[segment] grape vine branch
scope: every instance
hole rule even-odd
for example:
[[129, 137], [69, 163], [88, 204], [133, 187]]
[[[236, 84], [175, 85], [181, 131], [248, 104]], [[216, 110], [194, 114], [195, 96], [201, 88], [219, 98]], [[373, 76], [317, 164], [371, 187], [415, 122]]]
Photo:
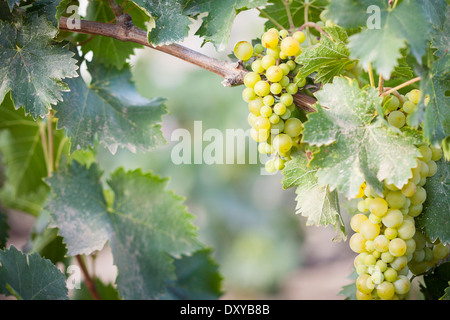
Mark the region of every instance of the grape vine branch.
[[[78, 20], [80, 26], [75, 29], [72, 25], [68, 25], [68, 17], [61, 17], [59, 23], [59, 29], [65, 31], [104, 36], [116, 39], [122, 41], [134, 42], [176, 57], [204, 69], [212, 72], [224, 78], [223, 85], [229, 87], [242, 84], [244, 77], [247, 72], [240, 63], [227, 62], [208, 56], [178, 44], [174, 44], [159, 46], [154, 46], [148, 42], [147, 32], [135, 26], [132, 22], [130, 16], [126, 14], [121, 14], [117, 19], [117, 23], [107, 23], [85, 20]], [[313, 98], [299, 91], [294, 97], [294, 101], [297, 106], [307, 112], [313, 112], [316, 110], [311, 106], [317, 101]]]

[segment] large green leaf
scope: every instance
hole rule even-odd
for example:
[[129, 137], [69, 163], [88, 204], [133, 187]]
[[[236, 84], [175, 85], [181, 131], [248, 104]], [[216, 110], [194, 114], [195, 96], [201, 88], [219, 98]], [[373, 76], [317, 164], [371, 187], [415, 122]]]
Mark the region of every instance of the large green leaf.
[[14, 104], [17, 108], [23, 106], [27, 113], [31, 113], [34, 118], [46, 115], [49, 107], [62, 99], [62, 92], [70, 89], [61, 79], [77, 76], [77, 69], [76, 60], [72, 58], [73, 54], [61, 44], [52, 42], [58, 31], [45, 17], [34, 14], [28, 18], [18, 21], [14, 24], [0, 21], [0, 73], [3, 77], [0, 81], [0, 102], [10, 90]]
[[337, 26], [335, 27], [325, 28], [325, 32], [327, 32], [329, 36], [322, 35], [319, 43], [313, 47], [308, 47], [297, 57], [296, 62], [302, 66], [297, 77], [298, 81], [302, 81], [313, 72], [317, 72], [314, 82], [319, 83], [328, 83], [332, 81], [334, 77], [338, 75], [344, 70], [346, 66], [352, 63], [352, 60], [349, 58], [350, 52], [347, 46], [348, 35], [343, 28]]
[[450, 6], [447, 6], [445, 17], [446, 18], [443, 23], [441, 27], [435, 27], [432, 36], [433, 36], [432, 41], [432, 47], [438, 49], [437, 55], [441, 57], [445, 55], [450, 48]]
[[119, 168], [107, 182], [114, 201], [110, 205], [106, 200], [100, 179], [101, 175], [96, 165], [92, 164], [88, 169], [73, 161], [72, 165], [61, 169], [52, 177], [47, 180], [52, 189], [52, 194], [46, 208], [54, 219], [67, 246], [69, 255], [88, 254], [101, 249], [108, 240], [112, 250], [114, 262], [118, 269], [117, 285], [121, 297], [125, 299], [146, 299], [153, 298], [164, 292], [167, 281], [175, 279], [174, 257], [191, 253], [200, 247], [196, 235], [196, 229], [192, 224], [193, 216], [186, 211], [182, 198], [166, 190], [167, 181], [151, 174], [144, 174], [138, 170], [129, 172]]
[[12, 295], [21, 300], [68, 300], [68, 293], [65, 282], [65, 275], [53, 264], [48, 260], [41, 257], [36, 253], [30, 255], [26, 255], [17, 250], [13, 245], [8, 249], [4, 251], [0, 250], [0, 293], [7, 295]]
[[337, 191], [330, 191], [328, 185], [319, 185], [316, 175], [318, 168], [308, 166], [309, 161], [305, 154], [298, 152], [292, 155], [292, 160], [287, 162], [283, 174], [283, 178], [282, 182], [285, 189], [296, 186], [297, 201], [296, 212], [307, 218], [306, 225], [325, 226], [332, 225], [335, 229], [336, 233], [335, 240], [341, 240], [346, 238], [345, 227], [340, 212], [338, 196]]
[[58, 128], [64, 128], [71, 139], [71, 151], [93, 147], [96, 138], [114, 154], [118, 147], [126, 148], [133, 152], [139, 149], [147, 151], [165, 142], [159, 123], [162, 115], [166, 113], [163, 98], [146, 99], [140, 96], [131, 80], [131, 73], [128, 65], [121, 70], [109, 69], [97, 63], [90, 63], [89, 68], [92, 78], [92, 83], [88, 86], [82, 78], [69, 79], [68, 83], [72, 90], [64, 95], [64, 100], [54, 107], [58, 121]]
[[[82, 43], [81, 50], [85, 53], [92, 51], [97, 62], [103, 63], [107, 66], [113, 66], [119, 69], [124, 67], [127, 59], [134, 54], [134, 50], [144, 46], [131, 42], [122, 41], [108, 37], [100, 36], [80, 35], [78, 38], [80, 43]], [[86, 17], [87, 20], [111, 23], [115, 22], [115, 17], [107, 0], [97, 0], [93, 1], [89, 1]], [[142, 23], [136, 23], [141, 21], [143, 17], [146, 17], [148, 22], [149, 18], [138, 6], [132, 6], [128, 4], [124, 10], [134, 18], [133, 21], [138, 26], [142, 27]]]
[[230, 35], [232, 25], [237, 14], [240, 11], [265, 5], [268, 0], [236, 0], [222, 1], [200, 0], [189, 0], [183, 12], [185, 15], [194, 16], [207, 12], [208, 14], [204, 19], [196, 34], [204, 39], [204, 42], [212, 42], [218, 50], [224, 50], [227, 46]]
[[365, 181], [379, 192], [382, 192], [382, 181], [402, 187], [412, 175], [411, 169], [417, 165], [416, 157], [420, 155], [416, 147], [412, 144], [413, 140], [406, 135], [394, 130], [375, 117], [381, 103], [381, 99], [374, 88], [360, 89], [356, 81], [351, 82], [344, 78], [335, 78], [333, 83], [325, 85], [322, 90], [315, 93], [319, 104], [317, 112], [309, 114], [303, 135], [303, 142], [320, 147], [320, 151], [314, 154], [310, 165], [318, 167], [317, 176], [320, 185], [329, 185], [331, 190], [337, 189], [350, 199], [357, 195], [361, 184]]
[[438, 161], [438, 171], [433, 177], [427, 178], [427, 182], [424, 187], [427, 192], [427, 198], [424, 204], [424, 209], [422, 214], [416, 218], [417, 226], [424, 229], [428, 237], [434, 241], [438, 238], [443, 242], [450, 243], [450, 230], [448, 227], [448, 221], [450, 221], [450, 163], [443, 160]]

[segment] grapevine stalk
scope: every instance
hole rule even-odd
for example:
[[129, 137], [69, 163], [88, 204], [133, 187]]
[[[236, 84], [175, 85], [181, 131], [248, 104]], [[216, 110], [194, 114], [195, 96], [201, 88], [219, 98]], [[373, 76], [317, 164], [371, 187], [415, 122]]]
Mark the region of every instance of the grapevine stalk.
[[78, 263], [79, 264], [83, 274], [87, 288], [91, 294], [94, 300], [101, 300], [97, 290], [95, 284], [88, 271], [85, 263], [82, 257], [83, 256], [78, 255], [77, 254], [76, 259]]
[[388, 95], [392, 93], [410, 85], [421, 80], [421, 77], [416, 77], [397, 86], [384, 92], [381, 96], [383, 97]]

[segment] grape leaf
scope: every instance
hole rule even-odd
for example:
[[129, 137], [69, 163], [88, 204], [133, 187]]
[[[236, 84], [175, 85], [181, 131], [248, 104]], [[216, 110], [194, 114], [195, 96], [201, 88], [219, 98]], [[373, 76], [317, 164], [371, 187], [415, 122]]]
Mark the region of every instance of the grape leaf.
[[145, 9], [155, 20], [155, 26], [148, 31], [148, 38], [149, 42], [156, 46], [168, 44], [181, 41], [188, 36], [190, 21], [189, 17], [183, 14], [183, 9], [186, 3], [186, 0], [167, 0], [163, 1], [159, 0], [134, 0], [133, 2], [137, 4], [140, 7]]
[[370, 88], [363, 90], [359, 88], [356, 81], [351, 82], [342, 77], [334, 79], [333, 83], [324, 85], [323, 89], [315, 93], [319, 105], [316, 112], [309, 114], [303, 134], [303, 142], [320, 147], [319, 152], [314, 154], [310, 165], [321, 168], [316, 172], [320, 186], [329, 184], [331, 190], [338, 189], [349, 199], [357, 195], [360, 185], [365, 181], [379, 192], [382, 192], [382, 181], [402, 187], [412, 175], [411, 169], [417, 165], [416, 157], [420, 155], [412, 143], [415, 139], [407, 135], [403, 135], [387, 126], [381, 121], [374, 118], [376, 110], [380, 108], [381, 100], [376, 89]]
[[317, 72], [314, 82], [319, 83], [328, 83], [332, 81], [334, 77], [338, 75], [344, 70], [346, 66], [353, 62], [349, 58], [350, 52], [346, 45], [348, 38], [347, 34], [343, 28], [336, 26], [337, 27], [325, 28], [324, 30], [330, 36], [322, 35], [319, 43], [313, 47], [308, 47], [297, 57], [296, 62], [302, 66], [296, 79], [300, 82], [302, 81], [313, 72]]
[[27, 10], [27, 12], [31, 13], [32, 12], [37, 12], [39, 16], [40, 15], [45, 15], [48, 21], [52, 23], [54, 27], [58, 28], [59, 24], [59, 19], [61, 15], [61, 14], [60, 10], [57, 10], [62, 0], [38, 0], [34, 2], [33, 2], [31, 6]]
[[201, 13], [207, 12], [208, 14], [203, 20], [201, 25], [196, 34], [204, 39], [204, 42], [212, 42], [216, 48], [216, 49], [220, 51], [226, 48], [230, 36], [231, 28], [237, 13], [243, 10], [262, 6], [266, 4], [267, 0], [236, 0], [222, 1], [200, 0], [189, 0], [186, 7], [183, 11], [183, 14], [191, 16], [195, 16]]
[[19, 1], [15, 0], [6, 0], [6, 4], [7, 3], [10, 10], [12, 13], [15, 4], [17, 3], [17, 5]]
[[186, 300], [207, 300], [218, 299], [222, 293], [221, 291], [222, 277], [218, 271], [218, 266], [211, 256], [212, 251], [209, 247], [198, 251], [189, 256], [184, 255], [180, 258], [175, 260], [174, 264], [176, 268], [176, 280], [172, 281], [167, 284], [167, 293], [161, 296], [160, 299]]
[[431, 273], [425, 274], [423, 278], [426, 288], [421, 285], [421, 289], [424, 295], [427, 300], [438, 300], [445, 296], [448, 291], [449, 284], [450, 280], [450, 262], [445, 262], [440, 265], [434, 269]]
[[[113, 284], [110, 283], [106, 284], [99, 279], [95, 277], [94, 283], [99, 296], [101, 300], [120, 300], [119, 294]], [[73, 300], [93, 300], [92, 294], [90, 292], [85, 282], [83, 281], [80, 286], [80, 288], [74, 291]]]
[[[91, 37], [90, 35], [80, 35], [76, 38], [82, 45], [81, 47], [84, 54], [90, 51], [92, 51], [96, 61], [104, 64], [107, 66], [113, 66], [118, 69], [122, 69], [125, 65], [128, 58], [134, 54], [134, 50], [138, 48], [143, 48], [142, 45], [132, 42], [122, 41], [108, 37], [98, 36]], [[111, 9], [107, 0], [97, 0], [95, 1], [89, 1], [86, 17], [87, 20], [109, 23], [115, 22], [115, 17]], [[139, 7], [128, 5], [124, 10], [134, 18], [137, 17], [139, 18], [146, 17], [148, 22], [149, 18]], [[135, 24], [138, 19], [134, 19], [133, 21]]]
[[[289, 2], [289, 7], [293, 22], [296, 28], [302, 26], [305, 22], [305, 9], [308, 8], [308, 21], [313, 22], [320, 21], [320, 14], [328, 3], [328, 0], [294, 0]], [[284, 5], [284, 0], [267, 0], [268, 4], [260, 15], [261, 18], [267, 19], [266, 14], [286, 29], [290, 29], [289, 21], [286, 9]], [[266, 29], [277, 27], [269, 18], [265, 24]]]
[[446, 12], [445, 16], [446, 18], [444, 23], [442, 23], [442, 27], [435, 27], [432, 36], [432, 42], [431, 47], [438, 49], [436, 55], [442, 57], [449, 51], [450, 47], [450, 6], [447, 6]]
[[8, 238], [8, 234], [9, 226], [8, 224], [7, 217], [4, 213], [0, 211], [0, 249], [4, 248], [6, 245]]
[[424, 206], [423, 213], [416, 218], [417, 227], [424, 229], [428, 237], [433, 241], [438, 238], [445, 243], [450, 243], [450, 230], [448, 226], [448, 221], [450, 221], [450, 163], [443, 160], [437, 161], [438, 170], [433, 177], [427, 178], [427, 182], [424, 187], [427, 193], [427, 198], [423, 206]]
[[23, 106], [27, 113], [31, 113], [34, 118], [48, 114], [48, 107], [62, 99], [62, 91], [69, 91], [69, 87], [61, 79], [77, 76], [77, 69], [76, 60], [72, 58], [73, 54], [61, 44], [52, 42], [52, 38], [57, 35], [57, 31], [45, 17], [35, 15], [18, 21], [14, 24], [0, 21], [0, 60], [0, 74], [4, 75], [0, 82], [0, 102], [10, 90], [16, 108]]
[[156, 146], [165, 143], [160, 127], [158, 123], [165, 112], [164, 100], [162, 98], [146, 99], [140, 96], [131, 80], [131, 73], [128, 65], [120, 70], [106, 68], [102, 65], [97, 63], [89, 63], [89, 70], [93, 79], [89, 87], [81, 77], [67, 80], [72, 91], [63, 95], [64, 100], [54, 107], [58, 121], [58, 128], [64, 128], [71, 139], [71, 151], [78, 149], [85, 149], [94, 145], [96, 134], [101, 143], [114, 154], [119, 146], [134, 152], [139, 148], [144, 151], [150, 150]]
[[182, 203], [182, 198], [166, 190], [167, 181], [151, 174], [144, 174], [138, 170], [126, 172], [122, 169], [117, 170], [107, 182], [113, 197], [113, 203], [108, 205], [104, 195], [104, 190], [100, 182], [101, 175], [96, 164], [92, 164], [88, 169], [73, 161], [72, 165], [61, 169], [47, 180], [52, 189], [52, 194], [46, 206], [65, 241], [69, 255], [88, 254], [101, 249], [109, 240], [118, 274], [116, 281], [120, 295], [123, 299], [146, 299], [153, 298], [164, 292], [166, 282], [175, 279], [175, 269], [173, 259], [183, 254], [188, 254], [200, 247], [196, 235], [196, 229], [191, 223], [193, 216], [187, 212]]
[[68, 293], [65, 282], [65, 275], [54, 265], [49, 260], [41, 258], [36, 252], [30, 255], [26, 255], [17, 250], [13, 245], [5, 251], [0, 250], [0, 293], [7, 295], [12, 295], [21, 300], [68, 300]]
[[336, 233], [334, 240], [345, 240], [346, 236], [345, 227], [340, 212], [338, 196], [336, 191], [330, 191], [328, 185], [319, 185], [316, 175], [318, 168], [308, 166], [308, 159], [305, 154], [298, 152], [292, 155], [292, 160], [288, 161], [284, 170], [282, 182], [285, 189], [296, 186], [297, 201], [296, 212], [307, 218], [306, 225], [324, 226], [333, 225], [335, 229]]

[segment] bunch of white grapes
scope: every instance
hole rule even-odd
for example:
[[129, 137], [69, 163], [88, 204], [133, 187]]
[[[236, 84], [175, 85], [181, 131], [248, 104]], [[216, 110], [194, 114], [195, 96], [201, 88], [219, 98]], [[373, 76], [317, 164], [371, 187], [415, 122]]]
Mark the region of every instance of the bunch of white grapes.
[[[412, 169], [412, 176], [407, 183], [400, 189], [393, 185], [385, 183], [383, 193], [378, 195], [373, 188], [363, 183], [357, 196], [360, 200], [357, 206], [359, 212], [352, 217], [350, 222], [351, 228], [355, 232], [350, 239], [349, 244], [351, 249], [358, 254], [353, 262], [358, 274], [356, 282], [357, 291], [355, 296], [360, 300], [384, 299], [382, 300], [404, 299], [409, 291], [411, 285], [409, 276], [410, 272], [417, 275], [422, 273], [449, 255], [449, 247], [437, 241], [430, 243], [422, 232], [416, 229], [414, 218], [420, 215], [427, 195], [424, 187], [427, 178], [433, 176], [437, 170], [436, 162], [442, 157], [441, 149], [422, 144], [418, 149], [421, 155], [417, 160], [417, 166]], [[406, 94], [404, 104], [396, 97], [388, 102], [399, 101], [398, 105], [388, 107], [387, 118], [390, 124], [400, 128], [404, 126], [403, 120], [412, 108], [411, 104], [417, 105], [420, 97], [420, 91], [413, 90]], [[399, 117], [395, 112], [402, 113]]]
[[251, 137], [258, 143], [258, 151], [262, 154], [272, 155], [271, 159], [266, 162], [265, 167], [268, 172], [272, 173], [284, 168], [286, 162], [290, 160], [291, 151], [293, 147], [300, 148], [301, 135], [303, 131], [303, 123], [293, 114], [296, 107], [293, 96], [305, 85], [306, 81], [296, 81], [299, 67], [295, 61], [296, 57], [302, 53], [301, 45], [305, 40], [305, 34], [301, 31], [290, 32], [286, 30], [280, 30], [273, 28], [262, 34], [261, 42], [254, 45], [246, 41], [239, 41], [234, 48], [234, 54], [238, 59], [251, 65], [251, 71], [246, 74], [244, 78], [245, 88], [242, 93], [242, 98], [248, 105], [249, 110], [248, 121], [251, 127]]

